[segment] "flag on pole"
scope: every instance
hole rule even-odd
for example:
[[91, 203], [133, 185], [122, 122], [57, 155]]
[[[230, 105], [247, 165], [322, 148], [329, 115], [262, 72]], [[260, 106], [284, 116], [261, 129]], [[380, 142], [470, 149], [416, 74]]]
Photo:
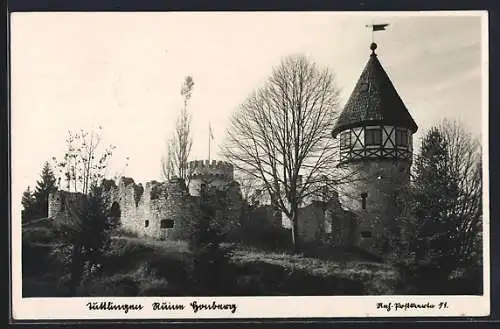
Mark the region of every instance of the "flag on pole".
[[367, 27], [372, 27], [372, 31], [378, 31], [385, 30], [385, 28], [390, 24], [373, 24], [371, 25], [367, 25]]
[[211, 125], [209, 122], [209, 136], [213, 141], [214, 138], [212, 128], [211, 129]]

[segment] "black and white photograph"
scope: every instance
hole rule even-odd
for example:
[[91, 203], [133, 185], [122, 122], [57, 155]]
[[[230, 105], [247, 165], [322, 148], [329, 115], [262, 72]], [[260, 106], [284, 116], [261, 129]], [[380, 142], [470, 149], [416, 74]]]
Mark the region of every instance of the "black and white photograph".
[[146, 318], [210, 318], [418, 316], [484, 316], [489, 314], [488, 81], [488, 17], [485, 11], [445, 12], [37, 12], [13, 13], [10, 18], [11, 217], [13, 314], [21, 319]]

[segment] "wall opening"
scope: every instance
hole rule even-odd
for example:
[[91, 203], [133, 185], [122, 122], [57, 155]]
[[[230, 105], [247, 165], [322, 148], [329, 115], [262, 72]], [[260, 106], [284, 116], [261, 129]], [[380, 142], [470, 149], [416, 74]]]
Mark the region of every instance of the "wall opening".
[[161, 220], [160, 224], [160, 228], [164, 229], [169, 228], [173, 228], [174, 226], [174, 220], [168, 219], [163, 219], [165, 220]]
[[366, 209], [366, 199], [368, 194], [365, 192], [361, 194], [362, 202], [362, 209]]
[[145, 220], [144, 225], [144, 227], [148, 227], [149, 225], [149, 220]]
[[200, 187], [199, 193], [202, 200], [206, 200], [207, 198], [207, 187], [206, 183], [202, 183], [201, 182]]
[[372, 236], [372, 235], [371, 231], [361, 231], [361, 237], [364, 238], [371, 238]]
[[150, 199], [153, 200], [159, 199], [160, 196], [162, 192], [161, 187], [162, 189], [162, 186], [158, 184], [154, 185], [152, 185], [150, 193]]
[[115, 202], [112, 203], [109, 213], [109, 218], [115, 223], [119, 223], [121, 216], [121, 211], [119, 203], [115, 201]]
[[110, 216], [116, 218], [120, 218], [121, 216], [121, 211], [119, 203], [115, 201], [116, 202], [113, 202], [111, 207], [110, 210]]

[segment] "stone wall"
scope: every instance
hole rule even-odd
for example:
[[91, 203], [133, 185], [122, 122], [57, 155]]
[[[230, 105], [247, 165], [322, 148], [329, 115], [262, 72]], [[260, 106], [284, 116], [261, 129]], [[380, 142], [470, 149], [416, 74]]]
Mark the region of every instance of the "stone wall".
[[[157, 201], [152, 203], [153, 207], [153, 211], [152, 218], [156, 218], [160, 226], [160, 238], [162, 239], [177, 240], [186, 238], [189, 231], [189, 221], [193, 219], [196, 214], [195, 210], [196, 204], [196, 200], [191, 196], [190, 196], [183, 180], [175, 179], [169, 181], [166, 185], [166, 192], [163, 198]], [[167, 221], [166, 226], [168, 228], [161, 228], [162, 220]], [[169, 225], [168, 221], [171, 221], [172, 227]]]
[[183, 180], [175, 178], [167, 182], [147, 182], [143, 189], [141, 184], [135, 184], [131, 178], [121, 178], [118, 185], [110, 184], [111, 187], [105, 191], [106, 198], [108, 204], [118, 203], [121, 215], [120, 216], [121, 225], [124, 230], [134, 233], [140, 236], [145, 236], [160, 239], [179, 239], [183, 237], [187, 229], [187, 222], [192, 216], [192, 212], [193, 202], [190, 196]]
[[77, 193], [73, 193], [65, 191], [60, 190], [53, 193], [49, 194], [48, 201], [48, 218], [55, 218], [59, 216], [66, 215], [70, 215], [70, 210], [68, 206], [70, 204], [80, 203], [83, 199], [83, 194]]
[[298, 220], [298, 225], [299, 235], [302, 241], [309, 243], [320, 242], [331, 244], [337, 246], [352, 247], [356, 242], [354, 238], [356, 232], [357, 218], [355, 214], [342, 208], [337, 194], [333, 193], [328, 201], [321, 201], [313, 200], [304, 207], [299, 209]]
[[[225, 162], [203, 162], [197, 161], [190, 163], [192, 178], [192, 186], [188, 189], [183, 179], [174, 178], [166, 182], [148, 181], [144, 187], [140, 184], [136, 184], [132, 178], [122, 177], [117, 183], [112, 180], [104, 180], [102, 184], [105, 203], [108, 209], [114, 209], [120, 219], [120, 225], [123, 230], [136, 234], [141, 237], [149, 237], [157, 239], [185, 239], [188, 232], [189, 221], [199, 215], [198, 208], [199, 204], [198, 200], [199, 190], [202, 184], [218, 191], [225, 191], [226, 198], [224, 207], [218, 211], [217, 217], [226, 222], [225, 228], [229, 231], [237, 228], [243, 207], [240, 185], [233, 178], [233, 167]], [[63, 204], [64, 198], [80, 198], [84, 196], [64, 191], [58, 191], [49, 197], [49, 216], [66, 214]]]
[[189, 189], [190, 195], [199, 196], [202, 184], [205, 184], [208, 189], [212, 187], [221, 190], [234, 181], [234, 170], [232, 164], [222, 161], [192, 161], [188, 163]]
[[325, 235], [325, 227], [326, 221], [324, 204], [320, 202], [313, 202], [305, 207], [299, 209], [298, 218], [298, 228], [299, 234], [301, 241], [311, 243], [311, 242], [320, 241]]
[[[136, 184], [132, 178], [123, 177], [117, 182], [110, 180], [103, 181], [103, 196], [108, 209], [112, 208], [119, 218], [122, 229], [136, 234], [141, 237], [175, 240], [187, 238], [189, 231], [189, 221], [199, 217], [199, 189], [202, 185], [220, 200], [214, 200], [216, 211], [216, 219], [221, 222], [228, 235], [228, 239], [236, 241], [246, 234], [261, 234], [258, 232], [283, 230], [280, 214], [270, 205], [263, 205], [252, 209], [251, 217], [256, 226], [249, 222], [242, 222], [244, 216], [243, 212], [249, 209], [242, 197], [239, 183], [233, 180], [232, 167], [222, 162], [192, 162], [196, 173], [190, 183], [189, 190], [183, 180], [176, 178], [163, 182], [150, 181], [145, 184]], [[334, 194], [327, 202], [313, 200], [299, 210], [299, 234], [303, 241], [311, 243], [318, 242], [325, 242], [341, 246], [350, 246], [357, 242], [360, 229], [356, 226], [361, 222], [356, 215], [361, 212], [354, 199], [347, 203], [355, 213], [342, 208], [338, 195]], [[79, 198], [83, 196], [63, 191], [58, 191], [49, 197], [49, 216], [65, 212], [61, 205], [64, 198]], [[357, 187], [356, 194], [360, 189], [377, 188], [370, 185]], [[365, 230], [369, 222], [363, 222]], [[250, 231], [244, 233], [245, 227]]]
[[354, 238], [356, 245], [366, 250], [376, 253], [381, 253], [385, 242], [385, 234], [389, 228], [397, 224], [394, 220], [398, 213], [396, 205], [396, 199], [398, 194], [409, 182], [409, 175], [410, 163], [402, 161], [382, 160], [374, 160], [370, 161], [362, 161], [348, 164], [357, 175], [354, 181], [343, 186], [340, 192], [340, 201], [344, 209], [354, 213], [357, 217], [356, 232]]

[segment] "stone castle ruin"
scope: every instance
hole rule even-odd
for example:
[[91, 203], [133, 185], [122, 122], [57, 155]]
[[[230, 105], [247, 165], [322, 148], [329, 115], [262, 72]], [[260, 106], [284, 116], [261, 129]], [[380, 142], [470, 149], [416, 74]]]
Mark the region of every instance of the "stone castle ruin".
[[[187, 221], [197, 215], [200, 189], [204, 188], [225, 191], [230, 204], [220, 216], [225, 218], [228, 224], [236, 222], [241, 212], [243, 204], [239, 184], [233, 180], [233, 168], [231, 164], [220, 161], [191, 161], [188, 166], [191, 173], [188, 185], [183, 179], [175, 178], [162, 182], [152, 181], [145, 184], [136, 184], [132, 178], [122, 177], [117, 183], [112, 180], [104, 180], [102, 184], [104, 198], [106, 205], [113, 215], [120, 218], [120, 224], [123, 229], [143, 237], [149, 237], [157, 239], [182, 239], [186, 237], [187, 227]], [[67, 212], [65, 208], [65, 200], [75, 200], [83, 195], [65, 191], [58, 191], [49, 196], [48, 217], [56, 217]]]
[[[413, 135], [418, 128], [377, 57], [375, 50], [378, 46], [372, 42], [370, 57], [357, 82], [332, 132], [332, 138], [339, 138], [340, 157], [339, 165], [358, 173], [358, 177], [338, 192], [333, 192], [324, 200], [309, 200], [300, 207], [298, 223], [299, 234], [304, 242], [324, 242], [340, 246], [355, 246], [378, 254], [387, 239], [388, 228], [396, 227], [397, 210], [395, 203], [398, 192], [409, 183], [409, 174], [412, 161]], [[225, 206], [217, 210], [216, 217], [222, 220], [229, 232], [239, 227], [242, 211], [246, 206], [242, 197], [239, 183], [234, 180], [234, 170], [231, 164], [220, 161], [191, 161], [188, 166], [189, 181], [174, 179], [164, 182], [147, 182], [144, 187], [129, 178], [121, 178], [118, 183], [106, 180], [103, 184], [106, 203], [118, 216], [124, 229], [142, 236], [160, 239], [185, 239], [187, 221], [197, 216], [200, 191], [204, 189], [213, 189], [226, 192]], [[64, 198], [74, 199], [81, 197], [68, 192], [58, 191], [49, 197], [49, 216], [55, 216], [65, 212]], [[255, 213], [276, 225], [277, 220], [272, 206], [261, 206]], [[277, 225], [283, 230], [281, 222]]]
[[[150, 181], [144, 185], [135, 183], [132, 178], [121, 177], [118, 182], [107, 180], [102, 181], [103, 199], [112, 216], [118, 218], [122, 229], [142, 237], [164, 240], [178, 240], [188, 238], [188, 221], [199, 216], [200, 190], [224, 191], [225, 199], [224, 208], [216, 210], [216, 218], [220, 220], [231, 237], [237, 235], [236, 231], [241, 225], [245, 202], [242, 197], [239, 183], [234, 180], [234, 170], [231, 164], [221, 161], [190, 161], [188, 165], [189, 179], [187, 183], [182, 179], [174, 178], [164, 182]], [[332, 232], [335, 237], [335, 244], [345, 245], [354, 243], [348, 234], [352, 219], [351, 213], [341, 209], [337, 194], [327, 202], [312, 201], [300, 210], [299, 225], [299, 233], [305, 242], [326, 241]], [[259, 235], [259, 231], [270, 227], [283, 230], [281, 215], [277, 216], [276, 211], [271, 205], [262, 205], [252, 210], [253, 218], [259, 217], [255, 224], [259, 227], [251, 233]], [[76, 201], [84, 196], [82, 194], [60, 190], [49, 196], [49, 217], [56, 218], [62, 215], [68, 215], [67, 201]]]

